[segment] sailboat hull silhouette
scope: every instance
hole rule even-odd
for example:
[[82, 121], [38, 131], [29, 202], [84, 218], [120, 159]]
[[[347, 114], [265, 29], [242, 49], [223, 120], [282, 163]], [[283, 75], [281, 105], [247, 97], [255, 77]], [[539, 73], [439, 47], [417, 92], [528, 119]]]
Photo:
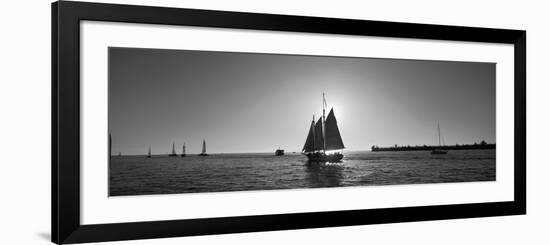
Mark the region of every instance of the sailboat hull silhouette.
[[305, 155], [308, 157], [308, 161], [313, 162], [340, 162], [343, 158], [343, 154], [340, 153], [328, 154], [320, 152], [316, 153], [309, 153]]

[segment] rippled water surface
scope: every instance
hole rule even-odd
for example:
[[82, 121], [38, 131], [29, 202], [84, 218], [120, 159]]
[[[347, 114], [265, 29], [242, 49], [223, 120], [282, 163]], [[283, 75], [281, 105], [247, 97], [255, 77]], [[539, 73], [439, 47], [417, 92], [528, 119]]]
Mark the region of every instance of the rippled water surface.
[[150, 159], [143, 156], [114, 156], [111, 160], [109, 183], [110, 196], [129, 195], [187, 193], [302, 188], [380, 185], [482, 181], [495, 181], [495, 150], [461, 150], [451, 151], [446, 155], [432, 155], [428, 152], [370, 152], [364, 151], [346, 152], [342, 162], [333, 164], [308, 164], [305, 156], [298, 154], [288, 154], [284, 156], [275, 156], [271, 153], [261, 154], [221, 154], [204, 157], [194, 156], [180, 157], [154, 156]]

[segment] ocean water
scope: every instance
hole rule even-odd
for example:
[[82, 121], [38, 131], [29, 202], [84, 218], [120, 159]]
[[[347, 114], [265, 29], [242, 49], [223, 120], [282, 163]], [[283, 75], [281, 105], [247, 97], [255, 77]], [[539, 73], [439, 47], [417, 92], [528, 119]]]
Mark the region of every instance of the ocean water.
[[349, 151], [344, 152], [345, 156], [342, 163], [308, 164], [306, 157], [300, 154], [287, 154], [283, 156], [276, 156], [272, 153], [234, 154], [216, 154], [205, 157], [194, 156], [180, 157], [156, 156], [149, 158], [145, 156], [112, 156], [109, 177], [109, 196], [212, 192], [305, 188], [408, 184], [486, 181], [494, 181], [496, 177], [496, 150], [450, 150], [447, 155], [430, 155], [428, 151], [408, 152], [389, 152]]

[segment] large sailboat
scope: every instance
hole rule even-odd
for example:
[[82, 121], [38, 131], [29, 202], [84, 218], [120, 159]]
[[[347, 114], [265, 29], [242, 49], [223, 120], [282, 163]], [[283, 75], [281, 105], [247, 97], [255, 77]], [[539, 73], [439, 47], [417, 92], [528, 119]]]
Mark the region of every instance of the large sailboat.
[[327, 105], [324, 93], [323, 94], [323, 116], [315, 123], [315, 116], [313, 118], [307, 138], [301, 153], [307, 156], [310, 162], [337, 162], [342, 160], [343, 156], [342, 150], [345, 148], [338, 128], [333, 108], [332, 107], [327, 117], [325, 119], [325, 110]]
[[167, 156], [171, 156], [170, 157], [178, 156], [175, 150], [175, 143], [173, 143], [172, 152], [172, 153]]
[[440, 126], [438, 122], [438, 147], [432, 150], [431, 153], [433, 155], [442, 155], [447, 154], [447, 151], [443, 149], [442, 150], [441, 139]]
[[182, 152], [181, 157], [185, 157], [186, 155], [186, 147], [184, 142], [182, 149]]
[[208, 156], [208, 154], [206, 152], [206, 144], [204, 139], [203, 142], [201, 154], [197, 155], [200, 156]]

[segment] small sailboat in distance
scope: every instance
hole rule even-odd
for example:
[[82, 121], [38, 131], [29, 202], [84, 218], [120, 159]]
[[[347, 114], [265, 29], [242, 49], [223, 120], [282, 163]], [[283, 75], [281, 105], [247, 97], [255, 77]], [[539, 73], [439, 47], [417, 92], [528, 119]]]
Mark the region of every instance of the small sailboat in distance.
[[147, 158], [151, 158], [151, 148], [149, 145], [149, 148]]
[[182, 152], [181, 157], [185, 157], [186, 155], [186, 147], [184, 142], [182, 149]]
[[200, 156], [208, 156], [208, 154], [206, 152], [206, 144], [204, 139], [203, 142], [201, 154], [197, 155]]
[[172, 153], [167, 156], [171, 156], [169, 157], [179, 156], [176, 154], [175, 147], [175, 143], [173, 143], [172, 152]]
[[443, 149], [442, 148], [441, 143], [441, 139], [440, 126], [438, 122], [438, 140], [439, 144], [437, 148], [433, 149], [431, 152], [432, 155], [442, 155], [447, 154], [447, 151]]
[[323, 92], [323, 116], [316, 123], [314, 116], [310, 128], [309, 133], [301, 153], [307, 156], [310, 162], [340, 162], [343, 158], [343, 152], [339, 152], [327, 153], [327, 151], [342, 150], [345, 148], [338, 128], [333, 108], [330, 111], [325, 120], [325, 110], [327, 103]]

